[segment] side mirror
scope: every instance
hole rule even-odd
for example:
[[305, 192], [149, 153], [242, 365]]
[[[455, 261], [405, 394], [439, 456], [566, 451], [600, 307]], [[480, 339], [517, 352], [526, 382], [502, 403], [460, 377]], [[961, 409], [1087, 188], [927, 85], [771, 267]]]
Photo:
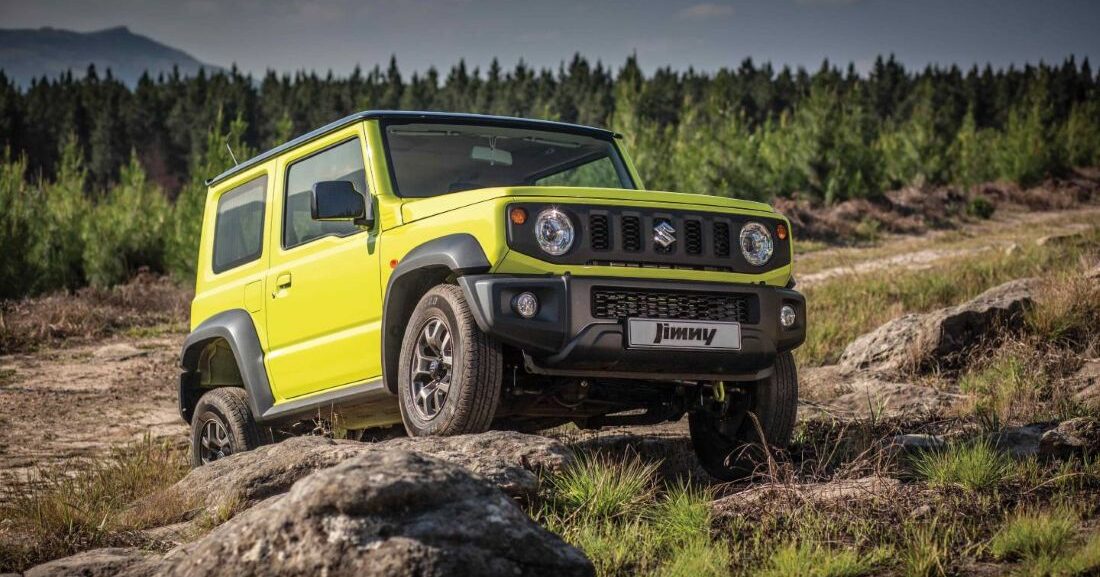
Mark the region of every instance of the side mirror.
[[351, 182], [347, 181], [320, 181], [313, 185], [311, 193], [311, 215], [313, 220], [324, 221], [343, 221], [350, 220], [362, 225], [369, 225], [373, 222], [372, 205], [367, 203], [363, 195], [356, 191]]

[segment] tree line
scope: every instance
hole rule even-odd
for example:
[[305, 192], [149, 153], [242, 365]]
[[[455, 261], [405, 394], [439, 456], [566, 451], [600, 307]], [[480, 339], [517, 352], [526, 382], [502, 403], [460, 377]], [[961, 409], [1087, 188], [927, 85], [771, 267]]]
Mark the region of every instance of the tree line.
[[54, 288], [120, 282], [140, 266], [191, 276], [205, 190], [202, 181], [232, 164], [224, 145], [229, 138], [239, 159], [355, 111], [371, 108], [463, 111], [550, 119], [609, 127], [622, 133], [648, 188], [766, 199], [795, 195], [824, 203], [874, 196], [901, 186], [967, 185], [997, 178], [1029, 185], [1079, 166], [1100, 166], [1100, 80], [1086, 60], [999, 69], [943, 67], [908, 70], [892, 56], [878, 58], [866, 75], [825, 62], [813, 71], [745, 62], [710, 73], [662, 68], [646, 76], [632, 56], [617, 70], [578, 55], [557, 69], [534, 69], [521, 62], [507, 71], [495, 61], [484, 71], [460, 62], [443, 74], [434, 68], [405, 77], [396, 63], [339, 77], [313, 73], [246, 75], [235, 69], [216, 74], [143, 76], [133, 88], [90, 66], [84, 75], [37, 80], [22, 89], [0, 72], [0, 244], [1, 299]]

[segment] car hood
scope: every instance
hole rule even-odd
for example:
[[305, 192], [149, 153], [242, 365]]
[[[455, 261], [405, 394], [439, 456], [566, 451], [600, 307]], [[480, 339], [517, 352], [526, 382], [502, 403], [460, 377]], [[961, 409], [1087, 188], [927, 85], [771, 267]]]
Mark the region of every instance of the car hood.
[[769, 205], [757, 202], [707, 195], [657, 191], [620, 189], [613, 188], [547, 187], [505, 187], [478, 189], [459, 192], [429, 198], [404, 200], [401, 207], [402, 220], [407, 223], [485, 201], [506, 197], [583, 199], [587, 201], [638, 201], [668, 203], [679, 207], [688, 206], [704, 209], [709, 208], [736, 209], [760, 212], [775, 212]]

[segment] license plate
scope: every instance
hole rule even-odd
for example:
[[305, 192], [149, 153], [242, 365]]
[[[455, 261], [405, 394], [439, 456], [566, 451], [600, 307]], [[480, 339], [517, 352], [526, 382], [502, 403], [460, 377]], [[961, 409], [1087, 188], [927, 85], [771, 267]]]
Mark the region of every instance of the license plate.
[[628, 343], [631, 348], [668, 348], [710, 350], [739, 350], [741, 346], [741, 328], [738, 322], [687, 321], [659, 319], [641, 319], [633, 318], [627, 320]]

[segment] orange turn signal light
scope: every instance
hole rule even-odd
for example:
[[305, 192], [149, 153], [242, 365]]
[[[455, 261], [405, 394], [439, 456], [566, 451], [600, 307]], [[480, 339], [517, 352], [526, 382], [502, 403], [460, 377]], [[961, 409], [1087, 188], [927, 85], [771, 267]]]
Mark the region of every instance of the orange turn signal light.
[[788, 234], [787, 228], [785, 224], [778, 224], [776, 228], [776, 233], [777, 237], [781, 240], [785, 240], [787, 238]]
[[526, 209], [519, 207], [514, 207], [510, 209], [509, 214], [511, 222], [516, 225], [523, 225], [526, 221], [528, 216]]

